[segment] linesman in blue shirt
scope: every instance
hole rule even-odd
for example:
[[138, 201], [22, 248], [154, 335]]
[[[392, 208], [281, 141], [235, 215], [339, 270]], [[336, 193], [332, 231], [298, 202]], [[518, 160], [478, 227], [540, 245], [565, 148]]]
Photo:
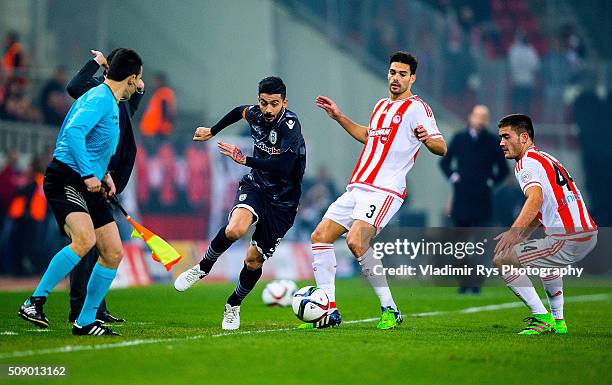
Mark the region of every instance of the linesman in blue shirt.
[[[73, 335], [119, 335], [95, 319], [98, 307], [110, 287], [123, 254], [121, 241], [107, 196], [117, 193], [112, 177], [107, 171], [111, 156], [115, 153], [119, 140], [119, 100], [130, 98], [142, 84], [142, 60], [134, 50], [122, 49], [115, 54], [104, 82], [88, 91], [73, 104], [66, 117], [58, 135], [52, 161], [46, 171], [43, 186], [46, 198], [54, 213], [61, 232], [69, 237], [71, 242], [54, 256], [32, 296], [24, 302], [19, 311], [19, 316], [41, 328], [48, 328], [49, 322], [42, 309], [48, 295], [53, 289], [95, 245], [100, 253], [100, 257], [93, 270], [87, 286], [87, 293], [83, 307], [72, 329]], [[108, 185], [109, 191], [102, 189], [102, 180]]]

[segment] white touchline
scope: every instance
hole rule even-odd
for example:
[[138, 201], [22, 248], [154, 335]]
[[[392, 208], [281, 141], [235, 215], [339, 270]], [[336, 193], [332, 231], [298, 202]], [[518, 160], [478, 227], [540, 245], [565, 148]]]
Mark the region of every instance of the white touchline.
[[[60, 347], [35, 350], [16, 351], [4, 353], [0, 353], [0, 359], [35, 356], [49, 354], [102, 350], [142, 345], [193, 340], [214, 337], [279, 332], [294, 330], [299, 330], [295, 328], [281, 328], [279, 329], [270, 329], [221, 333], [180, 337], [152, 339], [140, 339], [107, 344], [85, 345], [72, 345]], [[473, 307], [457, 310], [429, 312], [409, 314], [412, 317], [425, 317], [452, 314], [468, 314], [487, 311], [494, 311], [511, 308], [524, 307], [523, 302], [513, 302]], [[612, 295], [603, 293], [599, 294], [565, 297], [565, 303], [578, 302], [589, 302], [604, 301], [612, 299]], [[379, 318], [369, 318], [365, 319], [344, 321], [343, 324], [350, 324], [371, 322], [379, 320]]]

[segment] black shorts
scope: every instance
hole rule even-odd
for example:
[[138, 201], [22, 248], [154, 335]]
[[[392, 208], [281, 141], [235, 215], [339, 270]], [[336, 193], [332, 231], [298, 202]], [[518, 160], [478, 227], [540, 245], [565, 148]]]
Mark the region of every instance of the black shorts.
[[241, 181], [239, 185], [233, 207], [229, 215], [229, 217], [235, 208], [245, 208], [252, 212], [255, 217], [255, 231], [252, 237], [251, 244], [257, 247], [258, 251], [263, 255], [264, 260], [270, 258], [283, 237], [292, 226], [297, 212], [296, 208], [283, 209], [278, 207], [274, 207], [270, 204], [270, 200], [261, 189]]
[[114, 221], [112, 212], [112, 208], [107, 200], [102, 193], [94, 193], [88, 192], [84, 183], [81, 179], [80, 175], [67, 165], [54, 158], [47, 168], [45, 174], [43, 186], [46, 199], [53, 211], [61, 234], [66, 235], [64, 228], [66, 217], [73, 212], [84, 212], [89, 214], [92, 220], [94, 228], [98, 228]]

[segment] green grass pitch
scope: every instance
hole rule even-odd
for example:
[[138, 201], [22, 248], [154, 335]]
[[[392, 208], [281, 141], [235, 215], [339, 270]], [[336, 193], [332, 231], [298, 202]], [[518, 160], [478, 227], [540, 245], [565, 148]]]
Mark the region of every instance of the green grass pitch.
[[[178, 293], [170, 286], [111, 290], [107, 298], [111, 311], [128, 319], [127, 323], [114, 327], [124, 335], [116, 338], [73, 337], [67, 322], [68, 298], [66, 291], [51, 294], [45, 310], [52, 323], [49, 331], [40, 331], [15, 316], [27, 293], [0, 293], [0, 367], [6, 373], [6, 365], [66, 365], [69, 373], [65, 378], [32, 378], [8, 379], [5, 373], [0, 374], [0, 383], [32, 384], [218, 384], [370, 384], [393, 383], [428, 384], [530, 384], [543, 383], [566, 384], [612, 384], [612, 291], [610, 282], [581, 282], [569, 284], [566, 290], [566, 317], [571, 332], [565, 335], [520, 336], [515, 333], [523, 327], [522, 318], [528, 315], [527, 309], [504, 286], [486, 287], [480, 296], [458, 295], [455, 288], [415, 286], [392, 282], [392, 291], [405, 316], [405, 323], [394, 331], [376, 331], [376, 321], [346, 322], [339, 328], [331, 330], [294, 330], [298, 323], [290, 308], [266, 308], [259, 299], [264, 286], [261, 282], [242, 305], [241, 331], [224, 333], [220, 328], [223, 304], [233, 288], [233, 284], [201, 284], [184, 293]], [[379, 316], [378, 302], [371, 288], [358, 279], [338, 281], [337, 300], [345, 321], [358, 321]], [[486, 308], [482, 306], [514, 303]]]

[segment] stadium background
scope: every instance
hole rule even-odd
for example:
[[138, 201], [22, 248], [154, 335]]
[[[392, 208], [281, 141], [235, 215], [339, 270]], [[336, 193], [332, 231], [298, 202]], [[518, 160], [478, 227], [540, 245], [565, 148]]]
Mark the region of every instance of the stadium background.
[[[491, 110], [491, 131], [496, 132], [496, 122], [502, 115], [515, 112], [508, 56], [518, 32], [526, 35], [540, 59], [532, 86], [533, 98], [529, 108], [535, 122], [537, 144], [563, 161], [578, 182], [600, 227], [610, 225], [608, 165], [612, 159], [610, 126], [612, 71], [610, 40], [612, 9], [606, 1], [571, 2], [567, 1], [484, 0], [362, 1], [321, 0], [305, 1], [234, 1], [222, 3], [187, 0], [181, 2], [116, 0], [95, 1], [0, 1], [0, 35], [17, 31], [28, 65], [10, 74], [6, 69], [0, 74], [0, 102], [3, 113], [0, 122], [0, 167], [2, 171], [2, 228], [0, 238], [0, 275], [3, 288], [31, 287], [61, 244], [51, 212], [35, 219], [28, 213], [10, 216], [11, 205], [22, 187], [36, 185], [33, 165], [46, 163], [59, 125], [46, 124], [41, 93], [58, 66], [64, 66], [69, 80], [90, 57], [90, 48], [106, 53], [118, 46], [135, 48], [144, 58], [147, 93], [134, 119], [137, 138], [141, 140], [138, 124], [154, 90], [152, 76], [162, 70], [176, 94], [178, 108], [171, 135], [148, 143], [143, 139], [130, 189], [121, 197], [129, 211], [149, 227], [174, 244], [187, 257], [183, 267], [202, 256], [208, 237], [217, 229], [233, 199], [237, 178], [247, 171], [219, 156], [211, 145], [190, 143], [195, 126], [210, 126], [234, 106], [255, 102], [257, 80], [272, 74], [283, 77], [288, 87], [289, 108], [299, 115], [308, 149], [308, 164], [301, 209], [296, 225], [266, 268], [266, 277], [304, 279], [310, 276], [308, 237], [327, 205], [342, 191], [361, 147], [313, 104], [318, 93], [334, 98], [344, 112], [358, 122], [367, 122], [374, 102], [387, 95], [386, 74], [388, 53], [400, 48], [414, 53], [419, 59], [416, 92], [429, 103], [447, 140], [465, 127], [466, 117], [474, 103], [485, 103]], [[391, 226], [444, 226], [449, 222], [445, 212], [450, 189], [436, 158], [424, 153], [408, 176], [408, 201]], [[117, 285], [138, 285], [169, 281], [171, 277], [149, 259], [139, 242], [126, 242], [127, 259], [122, 265]], [[510, 225], [509, 215], [521, 202], [522, 196], [512, 177], [497, 190], [495, 226]], [[246, 245], [236, 244], [213, 271], [213, 280], [231, 280], [237, 274]], [[248, 147], [244, 123], [225, 130], [221, 137]], [[354, 271], [346, 248], [340, 244], [341, 274], [352, 275]], [[71, 103], [66, 94], [58, 109]], [[8, 112], [9, 99], [19, 107]]]

